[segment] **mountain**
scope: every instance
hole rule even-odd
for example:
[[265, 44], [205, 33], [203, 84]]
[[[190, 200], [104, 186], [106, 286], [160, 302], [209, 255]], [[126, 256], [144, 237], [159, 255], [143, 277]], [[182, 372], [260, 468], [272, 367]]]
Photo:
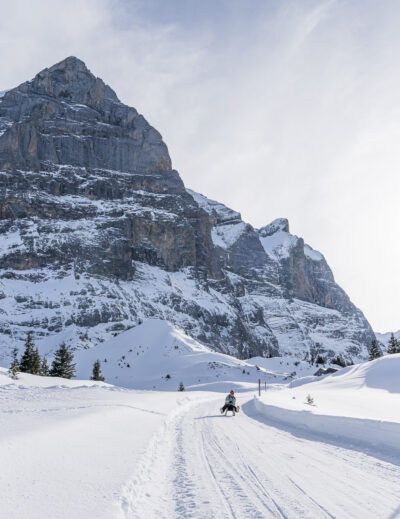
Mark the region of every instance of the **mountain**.
[[62, 339], [75, 348], [90, 348], [137, 325], [145, 317], [166, 320], [181, 328], [186, 334], [215, 350], [242, 358], [288, 354], [300, 358], [308, 358], [319, 353], [329, 357], [340, 355], [347, 361], [365, 358], [374, 333], [366, 319], [337, 284], [323, 256], [290, 232], [287, 220], [279, 219], [258, 230], [243, 222], [239, 213], [186, 188], [178, 173], [172, 167], [167, 147], [159, 134], [136, 110], [121, 103], [112, 89], [89, 71], [84, 63], [74, 56], [42, 71], [31, 80], [2, 94], [0, 105], [0, 361], [7, 365], [10, 348], [21, 344], [30, 329], [43, 352], [54, 349]]

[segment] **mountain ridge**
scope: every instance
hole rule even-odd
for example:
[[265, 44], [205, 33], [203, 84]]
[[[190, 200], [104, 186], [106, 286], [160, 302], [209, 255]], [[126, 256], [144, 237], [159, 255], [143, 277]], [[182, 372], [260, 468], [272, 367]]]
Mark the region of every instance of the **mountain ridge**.
[[167, 147], [158, 132], [134, 109], [120, 103], [114, 91], [91, 73], [82, 61], [70, 57], [36, 75], [34, 79], [6, 92], [0, 99], [0, 234], [2, 241], [0, 252], [0, 349], [5, 360], [12, 344], [20, 345], [27, 331], [31, 328], [39, 341], [56, 341], [67, 333], [71, 345], [77, 348], [94, 346], [112, 335], [135, 325], [143, 318], [166, 319], [183, 328], [186, 333], [216, 350], [241, 357], [289, 354], [304, 358], [320, 354], [332, 357], [339, 355], [348, 361], [365, 358], [374, 334], [366, 319], [337, 284], [322, 254], [305, 244], [303, 239], [290, 234], [287, 220], [279, 219], [258, 230], [242, 220], [239, 213], [188, 189], [172, 166]]

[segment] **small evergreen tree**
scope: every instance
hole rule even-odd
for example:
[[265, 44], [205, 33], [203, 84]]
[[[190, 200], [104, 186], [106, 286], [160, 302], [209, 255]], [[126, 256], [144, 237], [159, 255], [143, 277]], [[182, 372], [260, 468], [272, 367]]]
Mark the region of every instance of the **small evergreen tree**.
[[376, 339], [372, 340], [370, 349], [369, 354], [369, 359], [370, 361], [378, 358], [383, 356], [381, 355], [383, 355], [381, 350], [377, 343]]
[[306, 403], [310, 405], [314, 405], [314, 399], [309, 393], [306, 398]]
[[18, 349], [15, 347], [12, 351], [12, 361], [9, 368], [9, 374], [12, 379], [17, 380], [18, 378], [19, 363], [18, 358]]
[[41, 362], [40, 373], [43, 376], [49, 376], [49, 367], [47, 361], [47, 360], [44, 356]]
[[185, 389], [183, 382], [180, 382], [178, 389], [178, 391], [184, 391]]
[[395, 337], [393, 333], [391, 333], [391, 336], [388, 342], [388, 351], [387, 349], [388, 354], [393, 354], [400, 353], [400, 344], [398, 340]]
[[346, 364], [344, 360], [339, 356], [336, 356], [338, 357], [332, 359], [331, 362], [331, 364], [335, 364], [341, 367], [346, 367]]
[[75, 363], [72, 362], [74, 357], [72, 351], [71, 353], [65, 344], [66, 343], [62, 343], [59, 348], [55, 353], [54, 359], [52, 363], [51, 369], [49, 374], [52, 376], [70, 379], [75, 375]]
[[38, 348], [34, 348], [33, 350], [32, 357], [32, 364], [31, 373], [35, 375], [41, 375], [42, 373], [42, 361], [39, 354]]
[[98, 360], [96, 360], [93, 366], [93, 370], [91, 380], [96, 381], [104, 381], [105, 379], [101, 374], [101, 368], [100, 361]]
[[315, 362], [317, 366], [318, 365], [320, 364], [324, 365], [326, 363], [326, 359], [321, 355], [318, 355]]
[[25, 342], [25, 349], [21, 358], [21, 360], [19, 365], [19, 369], [21, 372], [32, 373], [34, 372], [35, 366], [37, 361], [36, 354], [32, 337], [32, 332], [28, 332], [26, 341]]

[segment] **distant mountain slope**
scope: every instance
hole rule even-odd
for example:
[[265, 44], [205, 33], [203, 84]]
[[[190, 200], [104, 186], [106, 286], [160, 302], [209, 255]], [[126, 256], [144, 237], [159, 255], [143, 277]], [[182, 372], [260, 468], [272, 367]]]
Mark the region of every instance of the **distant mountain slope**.
[[181, 381], [187, 389], [219, 391], [228, 391], [232, 388], [254, 388], [259, 377], [265, 379], [267, 374], [277, 382], [281, 382], [284, 378], [233, 357], [215, 352], [197, 342], [167, 321], [147, 319], [142, 324], [122, 333], [98, 346], [88, 350], [82, 349], [77, 352], [78, 378], [88, 377], [91, 372], [94, 361], [98, 359], [101, 361], [101, 370], [109, 383], [139, 389], [151, 389], [176, 391]]
[[75, 57], [70, 57], [40, 72], [34, 79], [4, 93], [0, 100], [0, 362], [8, 364], [11, 347], [22, 344], [28, 330], [33, 330], [36, 341], [54, 344], [65, 336], [77, 348], [98, 345], [146, 318], [164, 319], [178, 325], [189, 335], [215, 350], [242, 358], [287, 354], [302, 358], [320, 354], [330, 357], [340, 355], [347, 360], [363, 359], [374, 335], [366, 319], [337, 284], [323, 256], [290, 233], [287, 220], [281, 218], [258, 230], [242, 221], [239, 213], [185, 188], [180, 176], [172, 167], [167, 147], [159, 134], [135, 109], [122, 104], [112, 89], [89, 71], [84, 63]]

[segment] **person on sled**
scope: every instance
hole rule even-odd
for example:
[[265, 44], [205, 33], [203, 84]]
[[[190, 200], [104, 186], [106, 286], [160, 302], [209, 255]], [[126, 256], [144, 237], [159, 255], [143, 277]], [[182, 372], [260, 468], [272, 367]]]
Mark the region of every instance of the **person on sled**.
[[223, 407], [220, 410], [220, 411], [222, 415], [225, 411], [225, 416], [229, 410], [233, 412], [233, 416], [235, 413], [239, 411], [239, 406], [236, 406], [236, 399], [234, 395], [234, 390], [232, 389], [225, 399], [225, 403]]

